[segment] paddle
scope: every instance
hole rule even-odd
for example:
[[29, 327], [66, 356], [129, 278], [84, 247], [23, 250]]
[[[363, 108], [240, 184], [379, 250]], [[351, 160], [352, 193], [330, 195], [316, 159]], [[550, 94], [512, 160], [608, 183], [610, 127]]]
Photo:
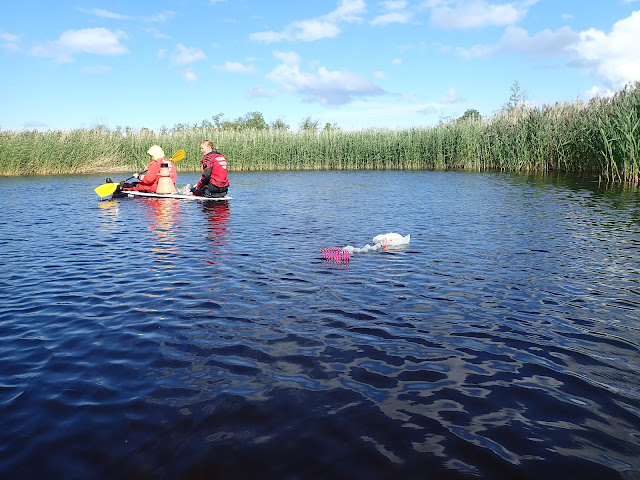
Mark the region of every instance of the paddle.
[[[112, 194], [116, 191], [118, 184], [116, 183], [106, 183], [102, 185], [93, 190], [101, 197], [105, 197]], [[170, 160], [174, 163], [177, 163], [185, 157], [185, 150], [181, 150], [176, 152]], [[133, 175], [127, 179], [123, 181], [125, 182], [135, 177]], [[146, 169], [145, 171], [140, 173], [146, 173]]]

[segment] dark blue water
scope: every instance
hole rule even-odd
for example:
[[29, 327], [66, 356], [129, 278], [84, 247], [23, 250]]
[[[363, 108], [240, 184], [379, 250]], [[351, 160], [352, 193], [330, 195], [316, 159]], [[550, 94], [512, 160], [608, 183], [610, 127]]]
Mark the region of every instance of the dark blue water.
[[[104, 177], [0, 178], [0, 478], [76, 479], [272, 478], [387, 479], [415, 478], [562, 479], [639, 479], [640, 471], [640, 194], [632, 189], [604, 188], [592, 182], [498, 174], [426, 172], [297, 172], [232, 174], [231, 201], [215, 203], [131, 198], [100, 202], [92, 189], [103, 183]], [[374, 235], [392, 232], [412, 235], [408, 249], [354, 255], [348, 265], [322, 261], [320, 248], [370, 244]], [[194, 182], [195, 176], [181, 174], [179, 182]]]

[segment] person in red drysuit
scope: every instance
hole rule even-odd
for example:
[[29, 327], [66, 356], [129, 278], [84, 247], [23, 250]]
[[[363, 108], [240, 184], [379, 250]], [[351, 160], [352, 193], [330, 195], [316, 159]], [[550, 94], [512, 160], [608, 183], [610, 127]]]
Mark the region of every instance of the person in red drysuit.
[[226, 196], [230, 183], [227, 176], [227, 158], [218, 152], [216, 148], [210, 140], [204, 140], [200, 145], [200, 149], [204, 156], [201, 161], [203, 171], [202, 176], [196, 186], [190, 190], [194, 195], [215, 198], [220, 198]]
[[153, 145], [147, 152], [151, 156], [151, 160], [148, 166], [147, 173], [143, 175], [137, 173], [133, 176], [139, 180], [139, 182], [132, 184], [125, 184], [121, 186], [123, 191], [132, 190], [155, 193], [157, 189], [160, 169], [162, 164], [168, 164], [170, 176], [174, 186], [177, 180], [177, 172], [174, 164], [170, 160], [166, 159], [162, 148], [157, 145]]

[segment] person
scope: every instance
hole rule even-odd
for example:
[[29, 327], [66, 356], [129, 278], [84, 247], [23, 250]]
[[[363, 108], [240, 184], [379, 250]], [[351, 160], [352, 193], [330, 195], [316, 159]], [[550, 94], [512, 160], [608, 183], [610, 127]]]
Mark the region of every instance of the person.
[[204, 156], [201, 161], [203, 171], [202, 176], [196, 186], [191, 188], [191, 192], [197, 196], [202, 196], [212, 198], [220, 198], [226, 196], [230, 183], [227, 176], [227, 159], [216, 148], [210, 140], [205, 140], [200, 143], [200, 149]]
[[166, 164], [168, 165], [170, 177], [175, 186], [177, 179], [177, 171], [174, 164], [170, 160], [166, 159], [162, 148], [157, 145], [152, 145], [147, 152], [150, 156], [151, 160], [148, 166], [146, 174], [133, 174], [139, 181], [135, 183], [125, 183], [121, 184], [121, 190], [125, 191], [132, 190], [155, 193], [157, 190], [161, 165]]

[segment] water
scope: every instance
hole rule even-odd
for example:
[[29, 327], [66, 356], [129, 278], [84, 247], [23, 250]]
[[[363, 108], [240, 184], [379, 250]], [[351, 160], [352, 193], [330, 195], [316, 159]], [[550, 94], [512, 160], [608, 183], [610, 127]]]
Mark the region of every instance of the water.
[[[213, 478], [489, 478], [493, 479], [640, 478], [640, 193], [626, 189], [605, 189], [592, 182], [511, 175], [450, 172], [281, 172], [233, 174], [230, 202], [210, 203], [135, 198], [100, 202], [94, 191], [104, 177], [0, 178], [0, 267], [0, 478], [134, 479]], [[369, 244], [374, 235], [391, 232], [412, 235], [408, 249], [354, 255], [348, 265], [322, 261], [320, 248]], [[182, 173], [179, 182], [198, 180]]]

